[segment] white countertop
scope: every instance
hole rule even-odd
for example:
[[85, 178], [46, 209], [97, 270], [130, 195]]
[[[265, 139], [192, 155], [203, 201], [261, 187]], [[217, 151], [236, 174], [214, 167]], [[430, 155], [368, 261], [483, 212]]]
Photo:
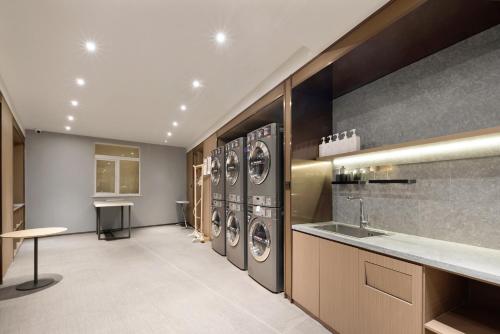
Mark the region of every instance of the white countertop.
[[133, 206], [134, 204], [133, 202], [127, 201], [121, 201], [115, 200], [117, 201], [112, 200], [114, 201], [94, 201], [93, 203], [94, 207], [100, 208], [101, 207], [116, 207], [129, 206]]
[[500, 250], [479, 247], [404, 234], [374, 229], [388, 234], [384, 236], [376, 236], [365, 238], [356, 238], [314, 228], [314, 226], [328, 225], [333, 222], [328, 223], [298, 224], [292, 226], [293, 230], [340, 242], [360, 248], [399, 258], [443, 270], [460, 275], [495, 284], [500, 286]]

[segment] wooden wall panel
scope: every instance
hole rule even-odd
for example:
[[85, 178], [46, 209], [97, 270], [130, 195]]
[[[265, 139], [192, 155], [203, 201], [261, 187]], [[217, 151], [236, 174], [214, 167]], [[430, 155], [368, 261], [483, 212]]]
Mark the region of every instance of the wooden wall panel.
[[25, 200], [24, 187], [24, 144], [15, 144], [14, 147], [13, 157], [14, 161], [14, 168], [13, 175], [14, 179], [13, 184], [14, 188], [13, 199], [14, 203], [24, 203]]
[[[2, 97], [1, 112], [1, 180], [2, 201], [1, 205], [2, 209], [2, 233], [8, 232], [13, 230], [13, 118], [10, 110], [6, 102]], [[13, 259], [13, 243], [12, 239], [2, 239], [2, 277], [4, 276]]]
[[187, 151], [186, 168], [186, 175], [187, 181], [186, 179], [187, 190], [186, 188], [187, 194], [187, 201], [189, 201], [188, 208], [186, 209], [187, 211], [187, 218], [188, 222], [190, 225], [194, 225], [193, 204], [194, 189], [193, 188], [193, 151], [189, 151], [188, 153]]
[[[203, 233], [211, 240], [211, 181], [210, 176], [204, 176], [203, 183], [203, 207]], [[215, 134], [207, 138], [203, 143], [203, 157], [206, 158], [210, 156], [211, 151], [217, 147], [217, 137]]]

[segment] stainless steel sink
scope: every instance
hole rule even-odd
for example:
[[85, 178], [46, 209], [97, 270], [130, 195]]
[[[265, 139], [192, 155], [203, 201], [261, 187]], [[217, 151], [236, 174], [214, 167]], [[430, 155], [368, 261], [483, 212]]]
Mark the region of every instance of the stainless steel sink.
[[330, 224], [332, 225], [315, 226], [314, 228], [335, 233], [341, 234], [353, 237], [360, 238], [364, 238], [369, 237], [387, 235], [384, 233], [378, 232], [354, 226], [350, 226], [341, 224]]

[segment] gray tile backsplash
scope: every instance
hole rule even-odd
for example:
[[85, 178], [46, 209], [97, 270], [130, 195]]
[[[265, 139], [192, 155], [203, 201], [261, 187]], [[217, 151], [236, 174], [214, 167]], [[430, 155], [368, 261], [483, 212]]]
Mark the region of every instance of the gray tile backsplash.
[[[333, 101], [333, 129], [338, 132], [356, 127], [361, 137], [362, 148], [366, 148], [496, 126], [500, 126], [500, 26], [497, 26], [343, 96]], [[407, 178], [416, 179], [418, 183], [409, 185], [399, 184], [333, 185], [333, 218], [337, 221], [355, 224], [359, 223], [359, 202], [345, 200], [347, 195], [359, 195], [364, 198], [370, 225], [374, 227], [432, 238], [500, 249], [500, 157], [480, 158], [394, 166], [390, 169], [377, 172], [379, 178]]]

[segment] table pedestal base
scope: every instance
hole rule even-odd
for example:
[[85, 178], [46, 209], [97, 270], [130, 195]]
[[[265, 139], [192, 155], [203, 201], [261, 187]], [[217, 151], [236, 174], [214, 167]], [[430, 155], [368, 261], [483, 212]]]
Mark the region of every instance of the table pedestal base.
[[48, 279], [40, 279], [36, 282], [32, 280], [33, 281], [28, 281], [16, 286], [16, 290], [23, 291], [25, 291], [37, 289], [44, 287], [51, 284], [55, 282], [55, 280], [50, 278], [46, 278]]

